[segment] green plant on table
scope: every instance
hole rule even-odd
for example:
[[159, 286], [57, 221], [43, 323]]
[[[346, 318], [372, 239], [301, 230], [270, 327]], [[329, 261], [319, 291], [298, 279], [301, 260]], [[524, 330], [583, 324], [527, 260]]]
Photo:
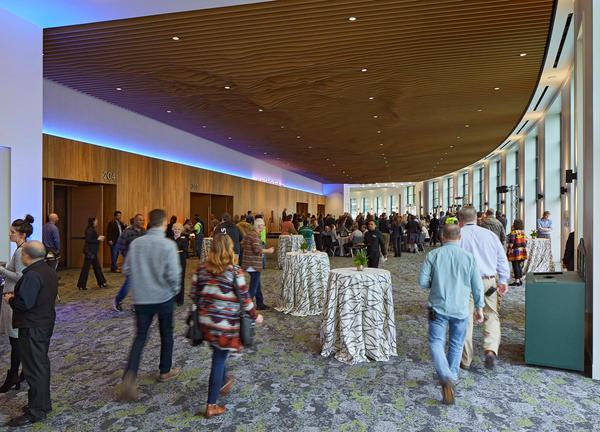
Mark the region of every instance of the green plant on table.
[[368, 259], [364, 249], [359, 249], [354, 257], [354, 264], [358, 267], [363, 266], [363, 267], [367, 265], [368, 263]]
[[306, 240], [303, 240], [302, 244], [301, 242], [300, 248], [302, 252], [306, 252], [308, 249], [308, 242], [307, 244]]
[[538, 232], [536, 230], [532, 230], [530, 234], [530, 236], [533, 240], [534, 239], [538, 237]]
[[290, 228], [289, 230], [288, 228], [288, 233], [291, 235], [295, 235], [295, 231], [294, 230]]

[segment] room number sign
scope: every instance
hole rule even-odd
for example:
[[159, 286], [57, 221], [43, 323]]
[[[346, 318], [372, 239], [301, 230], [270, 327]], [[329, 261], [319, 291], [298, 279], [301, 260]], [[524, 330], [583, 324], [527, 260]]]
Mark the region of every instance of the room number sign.
[[103, 179], [106, 180], [112, 181], [116, 180], [116, 174], [112, 172], [108, 171], [105, 171], [103, 174]]

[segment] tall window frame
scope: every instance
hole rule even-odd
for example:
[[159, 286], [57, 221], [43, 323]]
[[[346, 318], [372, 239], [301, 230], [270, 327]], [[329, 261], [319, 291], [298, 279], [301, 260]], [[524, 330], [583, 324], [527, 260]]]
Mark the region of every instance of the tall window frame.
[[479, 211], [483, 211], [484, 203], [484, 167], [480, 167], [479, 170]]

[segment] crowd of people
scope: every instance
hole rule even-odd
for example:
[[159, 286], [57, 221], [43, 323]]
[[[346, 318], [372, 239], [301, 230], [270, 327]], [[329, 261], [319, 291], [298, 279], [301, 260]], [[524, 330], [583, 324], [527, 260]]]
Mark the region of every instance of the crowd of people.
[[[210, 417], [224, 413], [225, 407], [217, 404], [218, 397], [231, 390], [235, 377], [225, 371], [228, 353], [240, 351], [240, 310], [244, 311], [259, 324], [264, 319], [258, 311], [267, 309], [261, 290], [261, 271], [265, 266], [265, 254], [274, 253], [274, 247], [266, 248], [265, 216], [249, 213], [232, 218], [225, 212], [218, 221], [212, 214], [207, 228], [200, 215], [180, 223], [175, 215], [168, 220], [164, 210], [156, 209], [150, 212], [147, 224], [143, 214], [136, 214], [126, 226], [119, 210], [107, 225], [106, 238], [98, 233], [98, 220], [91, 217], [85, 230], [84, 263], [77, 284], [79, 289], [86, 290], [89, 267], [93, 267], [98, 287], [106, 287], [106, 282], [98, 258], [99, 245], [106, 240], [111, 252], [111, 272], [121, 272], [118, 265], [119, 253], [123, 256], [124, 281], [113, 302], [114, 309], [121, 312], [123, 300], [131, 290], [136, 320], [136, 332], [125, 369], [119, 395], [120, 400], [139, 400], [136, 380], [142, 353], [153, 317], [157, 315], [161, 342], [158, 381], [163, 382], [179, 376], [180, 370], [172, 367], [174, 305], [184, 304], [186, 264], [191, 248], [200, 258], [205, 229], [212, 238], [211, 247], [193, 276], [190, 297], [199, 311], [203, 335], [213, 351], [205, 416]], [[300, 234], [310, 246], [333, 255], [337, 236], [348, 236], [344, 251], [347, 255], [355, 247], [365, 249], [369, 267], [378, 267], [381, 257], [386, 261], [390, 247], [399, 258], [403, 250], [415, 253], [423, 249], [424, 239], [430, 239], [430, 246], [443, 245], [427, 254], [419, 278], [420, 286], [429, 289], [429, 343], [434, 365], [441, 384], [444, 403], [452, 403], [459, 368], [469, 369], [473, 358], [473, 324], [483, 322], [483, 346], [486, 367], [494, 369], [501, 339], [500, 298], [508, 289], [512, 262], [513, 286], [522, 286], [522, 266], [527, 257], [527, 240], [521, 220], [516, 219], [506, 236], [506, 217], [490, 208], [485, 214], [464, 206], [456, 215], [450, 211], [419, 218], [410, 214], [357, 215], [354, 219], [347, 212], [337, 218], [330, 215], [282, 215], [281, 235]], [[48, 254], [60, 254], [60, 238], [57, 227], [58, 215], [50, 214], [42, 230], [42, 242], [28, 241], [33, 231], [33, 218], [17, 219], [10, 226], [10, 241], [17, 245], [9, 264], [0, 267], [0, 275], [4, 280], [4, 303], [0, 309], [0, 331], [8, 336], [11, 348], [10, 367], [0, 393], [18, 389], [25, 379], [29, 385], [29, 401], [22, 416], [12, 419], [9, 425], [18, 426], [44, 419], [51, 409], [48, 349], [56, 315], [54, 306], [58, 292], [58, 281], [54, 266], [43, 265]], [[546, 212], [540, 224], [547, 234], [552, 228]], [[449, 331], [449, 351], [445, 352], [447, 327]], [[250, 282], [247, 287], [244, 272], [248, 273]]]

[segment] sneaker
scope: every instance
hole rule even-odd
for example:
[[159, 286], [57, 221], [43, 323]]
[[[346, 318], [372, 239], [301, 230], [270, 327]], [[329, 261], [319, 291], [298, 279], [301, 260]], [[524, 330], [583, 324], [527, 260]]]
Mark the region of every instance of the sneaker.
[[113, 301], [113, 308], [115, 311], [122, 312], [123, 310], [122, 306], [122, 302], [117, 302], [116, 298], [114, 298]]
[[496, 362], [496, 355], [492, 352], [490, 351], [485, 354], [485, 367], [490, 370], [494, 369]]
[[266, 310], [270, 309], [270, 307], [266, 305], [262, 304], [264, 305], [260, 305], [255, 308], [258, 310]]
[[455, 404], [454, 403], [454, 385], [451, 380], [447, 382], [443, 382], [441, 383], [443, 399], [443, 403], [447, 405]]
[[176, 377], [181, 373], [180, 369], [172, 368], [170, 371], [164, 374], [160, 374], [157, 379], [160, 382], [164, 382]]

